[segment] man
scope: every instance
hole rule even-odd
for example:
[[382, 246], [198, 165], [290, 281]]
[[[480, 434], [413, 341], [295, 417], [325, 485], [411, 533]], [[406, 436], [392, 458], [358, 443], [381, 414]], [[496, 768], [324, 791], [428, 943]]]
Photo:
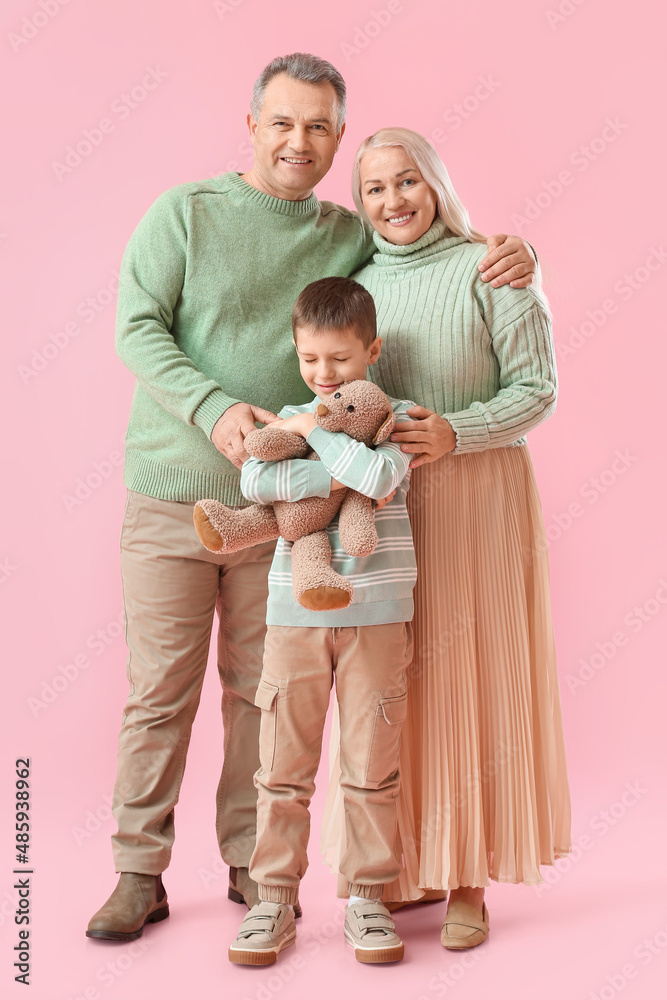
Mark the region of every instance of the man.
[[[349, 275], [363, 265], [375, 247], [359, 216], [330, 202], [319, 203], [312, 190], [328, 171], [345, 131], [345, 82], [331, 64], [301, 52], [272, 61], [255, 83], [248, 124], [254, 150], [253, 166], [243, 177], [233, 173], [169, 190], [149, 209], [131, 238], [123, 260], [118, 301], [117, 352], [137, 380], [127, 436], [125, 474], [128, 496], [121, 542], [130, 689], [121, 727], [114, 806], [119, 832], [112, 838], [118, 886], [87, 927], [89, 937], [124, 941], [140, 937], [145, 923], [161, 921], [169, 912], [161, 875], [169, 863], [174, 836], [174, 817], [192, 725], [200, 697], [215, 609], [219, 614], [218, 665], [223, 688], [224, 760], [217, 798], [217, 830], [222, 857], [230, 866], [230, 897], [253, 906], [258, 893], [246, 870], [254, 846], [259, 717], [253, 700], [261, 671], [268, 575], [273, 542], [230, 555], [213, 555], [199, 544], [191, 519], [195, 501], [211, 497], [230, 505], [246, 505], [239, 488], [245, 434], [273, 418], [285, 402], [304, 403], [310, 399], [291, 346], [291, 310], [298, 293], [314, 279]], [[487, 277], [529, 285], [536, 264], [530, 251], [519, 238], [492, 237], [489, 245], [502, 244], [486, 257]]]

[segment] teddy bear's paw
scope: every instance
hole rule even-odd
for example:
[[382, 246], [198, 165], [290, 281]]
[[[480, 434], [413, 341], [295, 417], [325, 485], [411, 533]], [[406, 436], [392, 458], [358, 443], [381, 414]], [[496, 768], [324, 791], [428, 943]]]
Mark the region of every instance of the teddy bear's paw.
[[[220, 534], [213, 525], [205, 508], [206, 501], [195, 504], [193, 515], [194, 526], [201, 543], [210, 551], [217, 553], [224, 551], [224, 540]], [[215, 503], [215, 501], [209, 501], [209, 503]]]
[[372, 554], [376, 547], [378, 542], [377, 532], [368, 532], [367, 537], [361, 538], [357, 536], [351, 537], [346, 537], [344, 542], [341, 531], [341, 544], [345, 552], [349, 555], [356, 558], [363, 558]]
[[268, 426], [250, 432], [244, 440], [244, 446], [249, 455], [263, 461], [275, 461], [293, 458], [304, 458], [311, 449], [304, 438], [284, 429]]
[[276, 519], [272, 507], [255, 504], [241, 509], [230, 508], [215, 500], [208, 499], [196, 502], [193, 515], [196, 530], [202, 544], [211, 551], [217, 553], [231, 553], [276, 539], [279, 533]]
[[322, 586], [304, 591], [300, 596], [299, 601], [302, 606], [310, 610], [317, 611], [336, 610], [346, 608], [351, 602], [352, 598], [352, 594], [347, 591], [336, 587], [326, 586]]

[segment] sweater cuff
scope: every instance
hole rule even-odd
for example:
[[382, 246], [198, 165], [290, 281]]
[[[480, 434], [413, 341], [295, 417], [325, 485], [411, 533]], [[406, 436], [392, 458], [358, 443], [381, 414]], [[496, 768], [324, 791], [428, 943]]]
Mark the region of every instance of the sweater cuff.
[[468, 452], [484, 451], [489, 445], [490, 437], [487, 424], [484, 418], [477, 410], [470, 408], [455, 413], [444, 414], [443, 418], [449, 422], [456, 434], [456, 446], [451, 454], [460, 454]]
[[202, 429], [210, 439], [214, 427], [217, 421], [228, 408], [240, 401], [226, 396], [222, 389], [215, 387], [205, 398], [194, 411], [192, 419], [193, 423]]

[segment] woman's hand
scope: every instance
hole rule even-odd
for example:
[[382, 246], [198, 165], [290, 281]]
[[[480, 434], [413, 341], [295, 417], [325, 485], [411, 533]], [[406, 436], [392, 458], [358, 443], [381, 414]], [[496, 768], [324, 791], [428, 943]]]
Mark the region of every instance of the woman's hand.
[[401, 451], [415, 453], [416, 457], [410, 463], [410, 468], [414, 469], [424, 464], [436, 461], [443, 455], [453, 451], [456, 445], [456, 435], [450, 423], [434, 412], [420, 406], [416, 406], [406, 411], [411, 418], [411, 422], [398, 422], [389, 440], [401, 444]]

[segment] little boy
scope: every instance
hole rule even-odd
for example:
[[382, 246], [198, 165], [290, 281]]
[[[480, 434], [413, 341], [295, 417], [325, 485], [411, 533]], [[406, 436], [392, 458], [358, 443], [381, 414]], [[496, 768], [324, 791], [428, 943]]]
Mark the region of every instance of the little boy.
[[[284, 407], [279, 425], [306, 438], [320, 459], [266, 463], [251, 458], [243, 465], [241, 487], [247, 499], [261, 503], [325, 495], [345, 485], [379, 501], [395, 490], [395, 499], [375, 516], [379, 541], [374, 553], [364, 558], [349, 557], [341, 547], [336, 518], [328, 528], [333, 567], [352, 581], [355, 593], [350, 606], [334, 611], [310, 611], [296, 602], [292, 592], [290, 544], [279, 538], [269, 578], [268, 623], [262, 675], [254, 703], [261, 708], [260, 767], [254, 778], [258, 791], [257, 843], [250, 863], [250, 875], [258, 884], [260, 903], [249, 911], [228, 954], [235, 964], [268, 965], [295, 940], [294, 906], [298, 906], [299, 884], [306, 870], [310, 819], [308, 809], [320, 758], [323, 730], [334, 676], [340, 716], [341, 785], [345, 815], [345, 848], [339, 865], [350, 895], [344, 926], [345, 939], [354, 947], [357, 960], [368, 963], [392, 962], [403, 958], [403, 946], [386, 907], [380, 901], [385, 883], [397, 878], [402, 866], [396, 850], [399, 740], [406, 709], [406, 669], [411, 658], [413, 602], [416, 566], [405, 500], [411, 455], [388, 441], [371, 449], [342, 433], [332, 433], [317, 426], [312, 415], [317, 405], [336, 393], [342, 383], [367, 378], [367, 366], [376, 363], [381, 351], [372, 296], [349, 278], [332, 277], [308, 285], [298, 298], [293, 311], [294, 340], [303, 379], [316, 396], [309, 405]], [[403, 415], [414, 403], [392, 400], [394, 413]]]

